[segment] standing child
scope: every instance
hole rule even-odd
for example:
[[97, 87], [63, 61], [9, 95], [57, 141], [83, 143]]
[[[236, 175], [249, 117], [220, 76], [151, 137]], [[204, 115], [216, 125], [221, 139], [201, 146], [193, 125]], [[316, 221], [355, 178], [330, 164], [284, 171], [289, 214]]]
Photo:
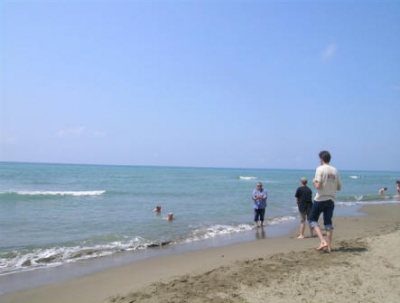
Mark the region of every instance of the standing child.
[[[312, 208], [313, 203], [312, 200], [312, 191], [307, 185], [308, 180], [304, 177], [303, 176], [300, 180], [301, 186], [297, 188], [295, 195], [296, 200], [301, 219], [300, 220], [300, 233], [298, 237], [296, 238], [300, 239], [304, 239], [305, 237], [304, 230], [305, 232], [305, 222], [309, 220], [309, 216]], [[309, 224], [311, 238], [314, 235], [313, 230]]]

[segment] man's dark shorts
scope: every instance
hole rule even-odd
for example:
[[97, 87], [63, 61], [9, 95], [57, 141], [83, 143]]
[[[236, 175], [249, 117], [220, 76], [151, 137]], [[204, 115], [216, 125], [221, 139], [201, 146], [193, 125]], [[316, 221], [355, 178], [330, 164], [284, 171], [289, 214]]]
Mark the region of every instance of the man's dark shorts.
[[327, 200], [325, 201], [314, 201], [313, 206], [309, 219], [310, 224], [312, 228], [318, 226], [318, 220], [321, 213], [323, 213], [323, 218], [324, 222], [325, 230], [332, 230], [333, 228], [332, 221], [334, 206], [334, 204], [333, 200]]

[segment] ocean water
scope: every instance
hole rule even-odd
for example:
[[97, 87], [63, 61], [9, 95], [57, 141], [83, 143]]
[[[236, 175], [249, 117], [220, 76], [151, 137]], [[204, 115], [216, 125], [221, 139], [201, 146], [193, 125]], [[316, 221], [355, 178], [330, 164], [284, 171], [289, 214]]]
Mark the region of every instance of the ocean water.
[[[267, 223], [266, 229], [282, 226], [289, 222], [298, 222], [298, 216], [294, 195], [300, 177], [304, 176], [312, 180], [315, 170], [289, 170], [161, 167], [80, 165], [13, 163], [0, 163], [0, 276], [7, 276], [26, 271], [57, 266], [78, 261], [103, 257], [124, 252], [134, 253], [162, 245], [171, 246], [183, 243], [194, 243], [247, 232], [252, 229], [253, 217], [251, 194], [257, 182], [261, 181], [268, 192]], [[340, 171], [344, 189], [338, 193], [335, 214], [354, 214], [358, 206], [374, 203], [400, 203], [400, 197], [396, 195], [396, 179], [400, 179], [400, 172], [354, 171]], [[164, 220], [168, 212], [173, 212], [176, 218], [172, 223]], [[151, 211], [157, 205], [162, 205], [162, 213], [158, 215]], [[377, 191], [382, 187], [388, 187], [387, 195], [380, 196]]]

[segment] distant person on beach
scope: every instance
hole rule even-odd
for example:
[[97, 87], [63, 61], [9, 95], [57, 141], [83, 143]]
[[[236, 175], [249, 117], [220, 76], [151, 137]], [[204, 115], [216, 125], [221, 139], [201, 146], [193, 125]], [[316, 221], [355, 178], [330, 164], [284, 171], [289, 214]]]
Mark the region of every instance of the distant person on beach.
[[[295, 196], [300, 216], [300, 233], [298, 239], [305, 239], [305, 227], [306, 223], [305, 222], [309, 220], [309, 216], [313, 205], [312, 198], [312, 191], [307, 185], [308, 180], [303, 176], [300, 180], [301, 187], [299, 186], [296, 191]], [[314, 236], [313, 230], [309, 224], [311, 238]]]
[[173, 213], [168, 213], [167, 217], [164, 219], [167, 221], [173, 221], [175, 218]]
[[153, 212], [158, 214], [161, 213], [162, 207], [158, 205], [153, 209]]
[[400, 180], [398, 180], [396, 181], [397, 187], [397, 195], [399, 195], [400, 197]]
[[[333, 232], [332, 220], [334, 208], [334, 201], [336, 198], [336, 192], [341, 190], [341, 180], [337, 169], [330, 165], [331, 156], [329, 152], [324, 150], [319, 153], [320, 163], [321, 164], [316, 170], [313, 182], [314, 186], [317, 190], [314, 200], [314, 202], [310, 216], [310, 223], [320, 241], [320, 245], [315, 249], [319, 251], [326, 249], [331, 253], [331, 247]], [[326, 233], [326, 241], [318, 224], [318, 220], [321, 213], [323, 213], [323, 216]]]
[[260, 227], [264, 226], [265, 208], [266, 210], [267, 204], [267, 192], [263, 187], [262, 183], [260, 181], [257, 185], [256, 189], [253, 190], [252, 197], [254, 208], [254, 217], [255, 227]]
[[379, 194], [382, 195], [384, 195], [386, 192], [388, 188], [387, 187], [383, 187], [385, 188], [382, 188], [379, 190]]

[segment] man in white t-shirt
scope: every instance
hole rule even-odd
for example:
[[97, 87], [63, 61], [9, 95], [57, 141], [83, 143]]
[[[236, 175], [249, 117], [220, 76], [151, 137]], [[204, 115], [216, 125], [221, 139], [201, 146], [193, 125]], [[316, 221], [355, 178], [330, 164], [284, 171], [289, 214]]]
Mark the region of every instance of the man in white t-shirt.
[[[336, 192], [341, 190], [341, 181], [337, 169], [330, 165], [331, 156], [329, 152], [324, 150], [319, 153], [319, 156], [321, 165], [317, 167], [313, 184], [317, 191], [310, 216], [310, 224], [320, 240], [320, 245], [315, 249], [319, 251], [326, 249], [329, 252], [331, 252], [331, 246], [333, 230], [332, 220], [334, 207], [334, 202], [336, 198]], [[321, 213], [323, 213], [324, 224], [326, 232], [326, 241], [318, 224], [318, 220]]]

